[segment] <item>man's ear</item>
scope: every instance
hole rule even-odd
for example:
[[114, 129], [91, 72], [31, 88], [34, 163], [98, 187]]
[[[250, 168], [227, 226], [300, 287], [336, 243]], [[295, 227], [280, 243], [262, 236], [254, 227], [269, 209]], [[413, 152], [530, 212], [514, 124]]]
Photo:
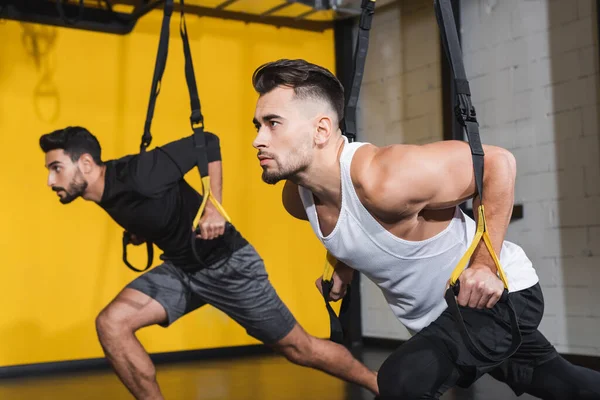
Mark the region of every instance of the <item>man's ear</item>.
[[334, 127], [332, 118], [326, 115], [321, 115], [323, 116], [318, 117], [316, 129], [315, 140], [315, 145], [325, 145], [329, 140], [334, 131]]
[[90, 154], [86, 153], [85, 153], [80, 156], [80, 157], [78, 161], [78, 165], [81, 171], [85, 174], [90, 173], [95, 165], [93, 158]]

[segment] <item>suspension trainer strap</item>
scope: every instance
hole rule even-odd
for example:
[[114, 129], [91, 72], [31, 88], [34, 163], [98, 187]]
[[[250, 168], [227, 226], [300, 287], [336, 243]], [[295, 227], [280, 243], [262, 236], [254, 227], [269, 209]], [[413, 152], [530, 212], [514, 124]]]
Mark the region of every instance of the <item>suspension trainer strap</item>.
[[151, 126], [155, 108], [156, 101], [159, 94], [163, 75], [165, 69], [168, 56], [169, 39], [170, 31], [170, 21], [173, 9], [173, 0], [166, 0], [165, 3], [159, 43], [156, 60], [149, 101], [140, 150], [143, 153], [152, 141]]
[[[185, 18], [184, 6], [184, 0], [180, 0], [181, 9], [180, 24], [180, 35], [182, 40], [185, 63], [185, 76], [189, 94], [191, 111], [190, 118], [191, 127], [194, 133], [193, 137], [197, 156], [197, 160], [196, 165], [200, 174], [203, 191], [202, 201], [200, 206], [192, 223], [191, 242], [192, 253], [197, 262], [204, 267], [207, 267], [202, 257], [198, 252], [196, 246], [197, 234], [200, 233], [199, 226], [199, 222], [209, 200], [228, 223], [231, 223], [231, 219], [223, 207], [213, 195], [211, 189], [211, 184], [208, 165], [206, 134], [204, 128], [204, 119], [201, 109], [200, 98], [198, 92], [189, 40]], [[230, 257], [232, 252], [229, 252]]]
[[[499, 362], [513, 355], [521, 343], [521, 336], [518, 325], [516, 314], [508, 295], [508, 282], [500, 263], [499, 259], [493, 248], [486, 224], [483, 199], [484, 152], [482, 147], [476, 113], [471, 101], [471, 94], [465, 70], [452, 7], [451, 0], [434, 0], [434, 6], [444, 49], [451, 66], [457, 97], [455, 112], [457, 118], [465, 131], [471, 150], [477, 194], [480, 200], [480, 204], [477, 211], [477, 229], [472, 243], [455, 268], [450, 278], [450, 286], [446, 292], [445, 297], [449, 308], [458, 324], [464, 341], [474, 355], [488, 362]], [[472, 339], [466, 327], [456, 298], [460, 290], [459, 278], [470, 259], [474, 251], [482, 239], [496, 266], [500, 278], [504, 284], [505, 288], [501, 298], [498, 303], [508, 305], [510, 316], [512, 341], [507, 351], [499, 356], [493, 356], [475, 343]]]
[[215, 198], [212, 194], [210, 186], [210, 179], [208, 171], [208, 164], [206, 144], [206, 137], [204, 129], [204, 118], [201, 109], [201, 105], [196, 82], [195, 75], [185, 19], [184, 8], [184, 0], [180, 0], [181, 6], [180, 33], [182, 39], [185, 62], [185, 75], [190, 98], [191, 113], [190, 118], [191, 125], [194, 132], [194, 140], [197, 156], [197, 167], [201, 177], [203, 188], [203, 200], [195, 218], [193, 224], [193, 230], [195, 230], [204, 211], [207, 201], [212, 203], [228, 222], [232, 222], [224, 208]]
[[354, 141], [357, 133], [356, 112], [362, 80], [363, 77], [369, 42], [369, 36], [373, 17], [375, 10], [375, 0], [362, 0], [361, 6], [362, 10], [359, 23], [358, 37], [357, 39], [354, 58], [354, 67], [353, 76], [347, 103], [345, 109], [345, 116], [342, 122], [342, 130], [344, 134], [350, 142]]
[[[165, 68], [168, 54], [169, 35], [170, 21], [173, 9], [173, 0], [166, 0], [165, 2], [158, 49], [156, 59], [147, 113], [142, 137], [140, 147], [140, 153], [144, 153], [152, 141], [151, 126], [155, 108], [156, 100], [160, 91], [160, 86]], [[125, 231], [122, 238], [123, 256], [124, 263], [131, 269], [136, 272], [144, 272], [152, 265], [153, 259], [153, 243], [149, 241], [146, 242], [148, 259], [146, 267], [143, 269], [134, 268], [127, 260], [127, 245], [131, 243], [131, 234]]]
[[329, 252], [327, 252], [322, 284], [322, 291], [325, 302], [326, 308], [328, 312], [330, 321], [330, 340], [336, 343], [342, 344], [347, 329], [341, 321], [345, 315], [349, 308], [350, 300], [350, 294], [351, 288], [349, 284], [347, 291], [342, 301], [338, 317], [328, 301], [333, 285], [333, 277], [334, 267], [337, 261]]
[[127, 247], [131, 242], [131, 235], [128, 231], [124, 231], [122, 241], [122, 257], [123, 261], [126, 265], [130, 269], [135, 272], [143, 272], [150, 268], [153, 262], [153, 243], [146, 240], [147, 259], [147, 263], [145, 269], [140, 269], [135, 267], [128, 261], [127, 254]]
[[[347, 137], [349, 142], [354, 142], [356, 137], [357, 130], [356, 123], [356, 111], [364, 70], [368, 49], [369, 39], [369, 35], [375, 10], [375, 0], [362, 0], [361, 7], [362, 10], [359, 22], [359, 28], [354, 57], [354, 69], [350, 91], [345, 109], [345, 115], [341, 125], [343, 134]], [[329, 297], [333, 284], [333, 278], [334, 266], [337, 262], [328, 251], [326, 258], [326, 262], [322, 279], [322, 292], [330, 319], [330, 340], [337, 343], [343, 343], [344, 334], [347, 330], [341, 320], [347, 321], [346, 314], [348, 312], [351, 296], [351, 289], [350, 285], [342, 301], [338, 317], [329, 303]]]

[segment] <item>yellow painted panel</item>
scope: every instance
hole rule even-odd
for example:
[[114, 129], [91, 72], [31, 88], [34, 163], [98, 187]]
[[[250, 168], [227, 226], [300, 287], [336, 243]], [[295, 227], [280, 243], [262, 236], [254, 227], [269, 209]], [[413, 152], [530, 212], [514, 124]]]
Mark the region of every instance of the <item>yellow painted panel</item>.
[[[158, 9], [145, 16], [130, 35], [122, 36], [6, 21], [0, 24], [0, 123], [1, 211], [0, 249], [3, 256], [0, 301], [3, 306], [0, 322], [0, 366], [99, 357], [103, 356], [95, 335], [95, 315], [136, 275], [121, 262], [121, 229], [97, 205], [80, 200], [64, 207], [46, 185], [44, 158], [38, 145], [39, 135], [69, 125], [84, 125], [101, 140], [104, 160], [139, 151], [162, 15]], [[251, 84], [251, 74], [258, 65], [277, 58], [305, 58], [334, 70], [333, 31], [319, 33], [189, 16], [187, 22], [206, 127], [221, 136], [224, 165], [224, 186], [223, 203], [236, 225], [264, 257], [273, 285], [306, 330], [320, 337], [329, 335], [328, 315], [313, 282], [322, 272], [325, 251], [311, 231], [308, 224], [291, 219], [280, 204], [281, 185], [264, 185], [251, 143], [255, 133], [252, 121], [256, 96]], [[168, 329], [150, 326], [137, 334], [150, 353], [251, 344], [256, 343], [243, 329], [219, 311], [209, 306], [181, 319]], [[169, 56], [153, 124], [153, 147], [189, 134], [189, 103], [184, 72], [178, 13], [172, 20]], [[136, 266], [146, 263], [143, 247], [131, 249], [130, 259]], [[197, 189], [201, 184], [195, 170], [186, 176]], [[160, 262], [156, 248], [155, 265]]]

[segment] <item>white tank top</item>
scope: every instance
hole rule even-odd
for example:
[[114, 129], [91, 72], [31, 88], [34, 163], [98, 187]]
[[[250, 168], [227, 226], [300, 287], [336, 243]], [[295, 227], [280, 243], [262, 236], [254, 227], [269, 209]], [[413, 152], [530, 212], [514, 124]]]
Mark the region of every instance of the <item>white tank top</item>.
[[[350, 173], [350, 166], [355, 150], [367, 143], [351, 142], [346, 141], [340, 158], [342, 197], [341, 211], [336, 225], [328, 236], [323, 236], [320, 229], [312, 192], [299, 185], [299, 193], [311, 225], [316, 235], [333, 256], [363, 274], [380, 288], [392, 311], [406, 328], [414, 334], [434, 321], [447, 307], [444, 297], [447, 283], [454, 268], [471, 243], [476, 229], [475, 221], [467, 215], [457, 206], [453, 219], [441, 233], [422, 241], [408, 241], [397, 237], [380, 225], [362, 204], [354, 189]], [[511, 293], [533, 286], [538, 282], [538, 277], [530, 261], [520, 246], [504, 240], [500, 255], [500, 261], [507, 277]]]

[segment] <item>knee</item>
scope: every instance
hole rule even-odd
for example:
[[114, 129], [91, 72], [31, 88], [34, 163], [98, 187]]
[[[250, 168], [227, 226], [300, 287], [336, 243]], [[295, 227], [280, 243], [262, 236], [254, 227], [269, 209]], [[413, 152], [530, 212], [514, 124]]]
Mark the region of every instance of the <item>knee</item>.
[[384, 362], [378, 372], [377, 379], [381, 398], [386, 400], [436, 398], [440, 394], [440, 389], [452, 379], [455, 370], [448, 360], [432, 351], [422, 350], [411, 352], [402, 352], [394, 354]]
[[100, 340], [118, 336], [124, 332], [131, 331], [126, 318], [117, 305], [109, 305], [98, 314], [95, 321], [96, 330]]
[[419, 399], [421, 393], [415, 393], [417, 387], [415, 386], [418, 381], [413, 381], [411, 386], [410, 379], [414, 379], [417, 377], [411, 376], [409, 379], [409, 375], [414, 375], [405, 366], [399, 365], [388, 361], [387, 359], [380, 368], [377, 375], [377, 380], [380, 396], [381, 399], [388, 400], [413, 399]]
[[317, 353], [314, 349], [312, 337], [306, 335], [302, 340], [298, 340], [291, 343], [280, 346], [275, 346], [275, 350], [286, 357], [287, 360], [295, 364], [308, 367], [314, 365]]

